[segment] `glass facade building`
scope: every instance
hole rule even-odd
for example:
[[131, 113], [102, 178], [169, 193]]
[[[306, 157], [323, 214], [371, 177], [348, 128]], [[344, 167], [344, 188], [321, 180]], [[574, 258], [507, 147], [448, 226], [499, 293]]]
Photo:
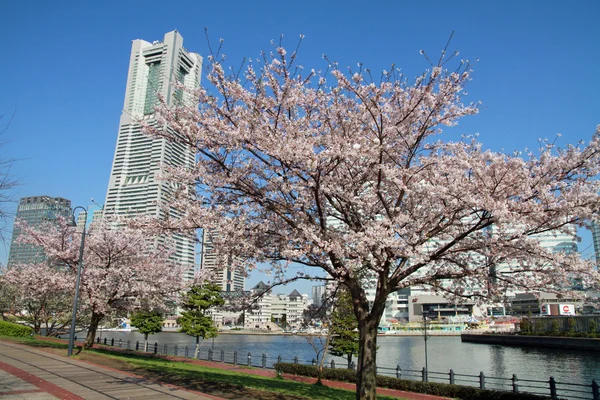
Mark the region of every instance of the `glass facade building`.
[[[39, 226], [45, 222], [56, 220], [57, 217], [61, 216], [68, 219], [71, 218], [71, 201], [60, 197], [38, 196], [20, 198], [15, 220], [24, 222], [33, 227]], [[19, 227], [14, 227], [13, 232], [7, 265], [8, 269], [19, 265], [32, 264], [43, 262], [46, 258], [44, 253], [40, 247], [28, 244], [18, 243], [17, 239], [21, 233]]]

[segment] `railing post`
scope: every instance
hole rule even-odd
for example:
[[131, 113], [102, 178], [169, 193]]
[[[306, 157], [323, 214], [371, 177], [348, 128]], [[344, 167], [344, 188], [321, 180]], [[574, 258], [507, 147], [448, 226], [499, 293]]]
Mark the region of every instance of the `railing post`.
[[177, 356], [178, 356], [178, 345], [174, 345], [174, 355]]
[[127, 350], [131, 349], [130, 348], [130, 340], [127, 340]]
[[335, 362], [332, 358], [331, 363], [331, 369], [335, 369]]
[[104, 341], [104, 345], [107, 345], [107, 339], [105, 336]]
[[593, 400], [600, 400], [600, 387], [596, 381], [594, 379], [592, 382], [592, 388]]
[[449, 374], [449, 383], [451, 384], [455, 384], [455, 374], [453, 370], [454, 369], [450, 369]]
[[267, 362], [266, 358], [267, 360], [266, 354], [263, 353], [262, 358], [262, 368], [266, 368], [266, 360]]
[[354, 361], [351, 361], [350, 365], [350, 369], [354, 370], [355, 369], [355, 365]]
[[294, 364], [298, 364], [299, 362], [299, 360], [297, 356], [295, 356], [293, 362], [294, 360]]
[[234, 351], [233, 358], [233, 364], [236, 365], [237, 365], [237, 351]]
[[111, 344], [109, 345], [114, 346], [114, 338], [111, 338]]
[[157, 354], [158, 350], [158, 344], [159, 343], [155, 342], [154, 349], [154, 354]]
[[213, 353], [212, 349], [208, 349], [208, 361], [213, 361]]
[[396, 378], [399, 379], [401, 378], [401, 367], [398, 365], [397, 364], [396, 371]]
[[118, 346], [120, 348], [122, 348], [122, 339], [119, 339]]
[[512, 389], [513, 393], [517, 393], [519, 392], [518, 379], [516, 374], [513, 374], [512, 379]]
[[481, 390], [485, 390], [485, 376], [482, 370], [479, 375], [479, 380], [480, 388]]
[[221, 348], [220, 357], [220, 361], [223, 362], [224, 362], [225, 356], [224, 350], [222, 349]]
[[100, 337], [97, 337], [96, 342], [98, 344], [100, 344], [100, 339], [101, 341]]
[[136, 341], [136, 346], [135, 350], [138, 351], [139, 349], [139, 341]]
[[188, 357], [188, 346], [185, 346], [184, 350], [184, 354], [187, 359]]
[[558, 399], [557, 394], [556, 386], [556, 382], [553, 376], [550, 376], [549, 380], [550, 394], [551, 398], [554, 400], [554, 399]]
[[251, 366], [251, 361], [252, 359], [251, 354], [249, 351], [247, 358], [247, 365], [250, 366]]
[[281, 355], [278, 355], [277, 359], [277, 363], [281, 363], [282, 361]]
[[164, 355], [167, 355], [168, 353], [168, 346], [169, 345], [165, 344], [163, 350], [164, 348]]
[[427, 371], [425, 367], [423, 367], [421, 372], [422, 374], [422, 380], [423, 382], [427, 382]]

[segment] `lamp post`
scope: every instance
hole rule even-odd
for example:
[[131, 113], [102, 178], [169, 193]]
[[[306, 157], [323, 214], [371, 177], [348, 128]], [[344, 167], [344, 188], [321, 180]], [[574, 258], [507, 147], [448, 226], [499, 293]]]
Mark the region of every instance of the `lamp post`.
[[75, 211], [80, 208], [85, 214], [85, 218], [82, 231], [80, 247], [76, 281], [74, 301], [73, 302], [72, 319], [70, 329], [68, 349], [68, 356], [71, 356], [73, 352], [75, 332], [76, 319], [79, 291], [81, 273], [83, 262], [83, 257], [85, 241], [85, 223], [87, 219], [88, 214], [87, 209], [81, 206], [78, 206], [73, 209], [73, 219], [75, 222]]
[[424, 378], [427, 383], [428, 380], [428, 358], [427, 345], [427, 341], [429, 337], [427, 333], [427, 313], [423, 310], [422, 315], [423, 319], [424, 337], [425, 358], [425, 374]]

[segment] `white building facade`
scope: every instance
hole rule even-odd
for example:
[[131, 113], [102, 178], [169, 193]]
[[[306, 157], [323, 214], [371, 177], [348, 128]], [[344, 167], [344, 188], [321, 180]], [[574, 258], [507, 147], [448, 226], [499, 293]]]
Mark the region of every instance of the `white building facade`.
[[[163, 41], [148, 42], [143, 40], [134, 40], [132, 44], [124, 105], [119, 124], [117, 143], [110, 176], [104, 211], [104, 215], [146, 215], [164, 218], [168, 216], [175, 217], [180, 213], [168, 205], [173, 191], [173, 186], [158, 179], [158, 174], [164, 165], [193, 168], [195, 160], [192, 150], [181, 144], [170, 142], [164, 139], [154, 139], [143, 134], [140, 119], [152, 125], [154, 109], [160, 95], [170, 107], [184, 101], [194, 101], [172, 85], [177, 82], [191, 89], [198, 88], [200, 84], [202, 57], [195, 53], [188, 52], [183, 46], [183, 38], [176, 30], [165, 34]], [[195, 239], [180, 235], [175, 237], [175, 259], [189, 267], [185, 278], [192, 278], [195, 264]]]

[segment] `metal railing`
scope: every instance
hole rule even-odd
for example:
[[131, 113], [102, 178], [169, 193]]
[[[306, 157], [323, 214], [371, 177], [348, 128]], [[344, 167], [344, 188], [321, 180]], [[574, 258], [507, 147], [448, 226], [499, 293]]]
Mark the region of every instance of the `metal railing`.
[[[377, 374], [403, 379], [453, 384], [475, 387], [484, 390], [498, 390], [516, 393], [527, 393], [549, 396], [553, 399], [565, 399], [600, 400], [600, 385], [593, 379], [590, 385], [556, 381], [552, 376], [547, 380], [522, 379], [513, 374], [511, 378], [486, 376], [483, 371], [476, 375], [455, 373], [452, 368], [448, 372], [428, 371], [424, 367], [420, 370], [403, 369], [398, 365], [394, 368], [377, 366]], [[317, 360], [301, 360], [297, 356], [292, 359], [283, 359], [280, 354], [276, 357], [268, 356], [264, 353], [260, 355], [253, 355], [249, 352], [226, 352], [222, 349], [216, 351], [210, 348], [200, 348], [197, 359], [260, 368], [273, 369], [273, 363], [288, 362], [297, 364], [316, 365]], [[166, 344], [160, 345], [156, 342], [148, 345], [148, 353], [181, 357], [194, 358], [195, 346], [186, 346], [182, 347], [175, 345], [170, 347]], [[129, 350], [144, 351], [145, 343], [137, 341], [134, 343], [129, 340], [125, 341], [98, 337], [95, 343]], [[336, 365], [335, 360], [331, 360], [325, 367], [335, 369]], [[355, 369], [354, 362], [350, 368]]]

